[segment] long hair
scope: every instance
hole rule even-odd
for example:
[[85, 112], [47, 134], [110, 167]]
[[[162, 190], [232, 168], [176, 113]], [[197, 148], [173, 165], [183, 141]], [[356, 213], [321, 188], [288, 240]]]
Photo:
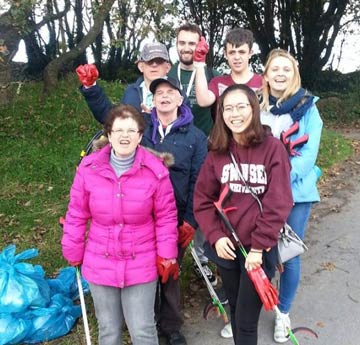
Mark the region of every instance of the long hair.
[[[301, 79], [297, 62], [291, 54], [285, 50], [277, 48], [272, 50], [269, 54], [267, 58], [263, 74], [265, 77], [273, 60], [278, 57], [282, 57], [286, 58], [291, 62], [294, 72], [294, 74], [292, 82], [284, 92], [282, 96], [278, 99], [277, 104], [280, 104], [288, 99], [294, 95], [301, 87]], [[261, 109], [268, 111], [270, 107], [269, 101], [270, 91], [270, 87], [268, 81], [267, 83], [263, 77], [262, 97], [263, 96], [261, 105]]]
[[243, 133], [245, 141], [245, 146], [254, 146], [262, 142], [266, 136], [266, 132], [260, 121], [260, 108], [258, 99], [254, 91], [246, 85], [240, 84], [234, 84], [226, 89], [220, 97], [217, 106], [217, 114], [214, 127], [211, 132], [209, 140], [209, 150], [222, 153], [228, 151], [231, 139], [233, 138], [232, 132], [226, 124], [223, 117], [224, 105], [224, 98], [230, 93], [238, 90], [245, 94], [247, 97], [252, 110], [252, 117], [250, 123]]

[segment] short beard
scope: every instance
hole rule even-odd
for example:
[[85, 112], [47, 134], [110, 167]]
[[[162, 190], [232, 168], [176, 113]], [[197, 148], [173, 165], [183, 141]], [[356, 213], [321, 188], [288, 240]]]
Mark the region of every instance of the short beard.
[[193, 64], [193, 60], [187, 60], [185, 61], [180, 58], [182, 57], [179, 58], [181, 63], [187, 66], [189, 66]]

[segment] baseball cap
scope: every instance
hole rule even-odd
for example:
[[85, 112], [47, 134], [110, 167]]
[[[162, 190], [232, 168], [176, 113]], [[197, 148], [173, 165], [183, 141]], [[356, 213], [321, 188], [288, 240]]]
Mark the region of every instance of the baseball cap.
[[165, 45], [157, 42], [153, 42], [155, 43], [148, 43], [144, 45], [141, 51], [137, 62], [141, 61], [145, 61], [146, 62], [156, 58], [161, 58], [166, 61], [170, 61], [169, 55], [167, 49]]
[[158, 78], [152, 81], [149, 87], [150, 90], [152, 94], [154, 94], [158, 85], [161, 83], [166, 83], [170, 85], [173, 88], [179, 91], [181, 95], [181, 90], [179, 82], [175, 79], [171, 77], [165, 76], [164, 77]]

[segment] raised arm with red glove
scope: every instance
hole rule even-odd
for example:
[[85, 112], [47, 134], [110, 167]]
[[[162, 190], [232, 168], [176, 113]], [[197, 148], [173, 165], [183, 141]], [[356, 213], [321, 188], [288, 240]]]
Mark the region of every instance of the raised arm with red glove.
[[178, 237], [178, 241], [179, 245], [183, 248], [186, 248], [192, 240], [194, 236], [195, 232], [195, 230], [191, 225], [184, 221], [182, 225], [178, 227], [179, 234]]
[[82, 84], [82, 85], [86, 87], [90, 87], [94, 85], [99, 76], [99, 73], [95, 64], [87, 64], [83, 65], [80, 65], [76, 68], [76, 72], [78, 76], [79, 80]]
[[176, 280], [177, 280], [179, 276], [179, 266], [176, 260], [177, 259], [166, 259], [159, 256], [157, 256], [157, 267], [159, 275], [161, 278], [161, 282], [165, 284], [168, 280], [171, 275], [175, 281]]
[[275, 287], [271, 283], [265, 273], [261, 266], [257, 268], [247, 271], [248, 275], [250, 279], [253, 283], [258, 294], [263, 304], [266, 311], [272, 310], [277, 306], [278, 302], [278, 293]]
[[193, 61], [196, 63], [205, 63], [206, 59], [206, 56], [209, 50], [209, 47], [205, 40], [206, 39], [202, 36], [199, 42], [197, 43], [193, 57]]

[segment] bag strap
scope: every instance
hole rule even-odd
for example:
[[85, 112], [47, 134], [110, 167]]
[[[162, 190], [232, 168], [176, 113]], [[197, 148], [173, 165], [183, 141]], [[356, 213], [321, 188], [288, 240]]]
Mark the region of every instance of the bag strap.
[[232, 152], [230, 150], [230, 156], [233, 164], [241, 180], [250, 194], [254, 197], [258, 204], [260, 209], [260, 212], [263, 213], [263, 207], [261, 201], [257, 195], [252, 187], [248, 185], [241, 172], [238, 165]]
[[[241, 180], [247, 189], [253, 197], [254, 197], [258, 204], [260, 209], [260, 212], [262, 215], [263, 211], [263, 207], [261, 201], [251, 186], [248, 185], [241, 172], [238, 165], [232, 152], [230, 150], [230, 156], [233, 164]], [[278, 262], [276, 265], [277, 268], [280, 274], [283, 273], [284, 269], [279, 253], [278, 251], [277, 253], [277, 258]]]

